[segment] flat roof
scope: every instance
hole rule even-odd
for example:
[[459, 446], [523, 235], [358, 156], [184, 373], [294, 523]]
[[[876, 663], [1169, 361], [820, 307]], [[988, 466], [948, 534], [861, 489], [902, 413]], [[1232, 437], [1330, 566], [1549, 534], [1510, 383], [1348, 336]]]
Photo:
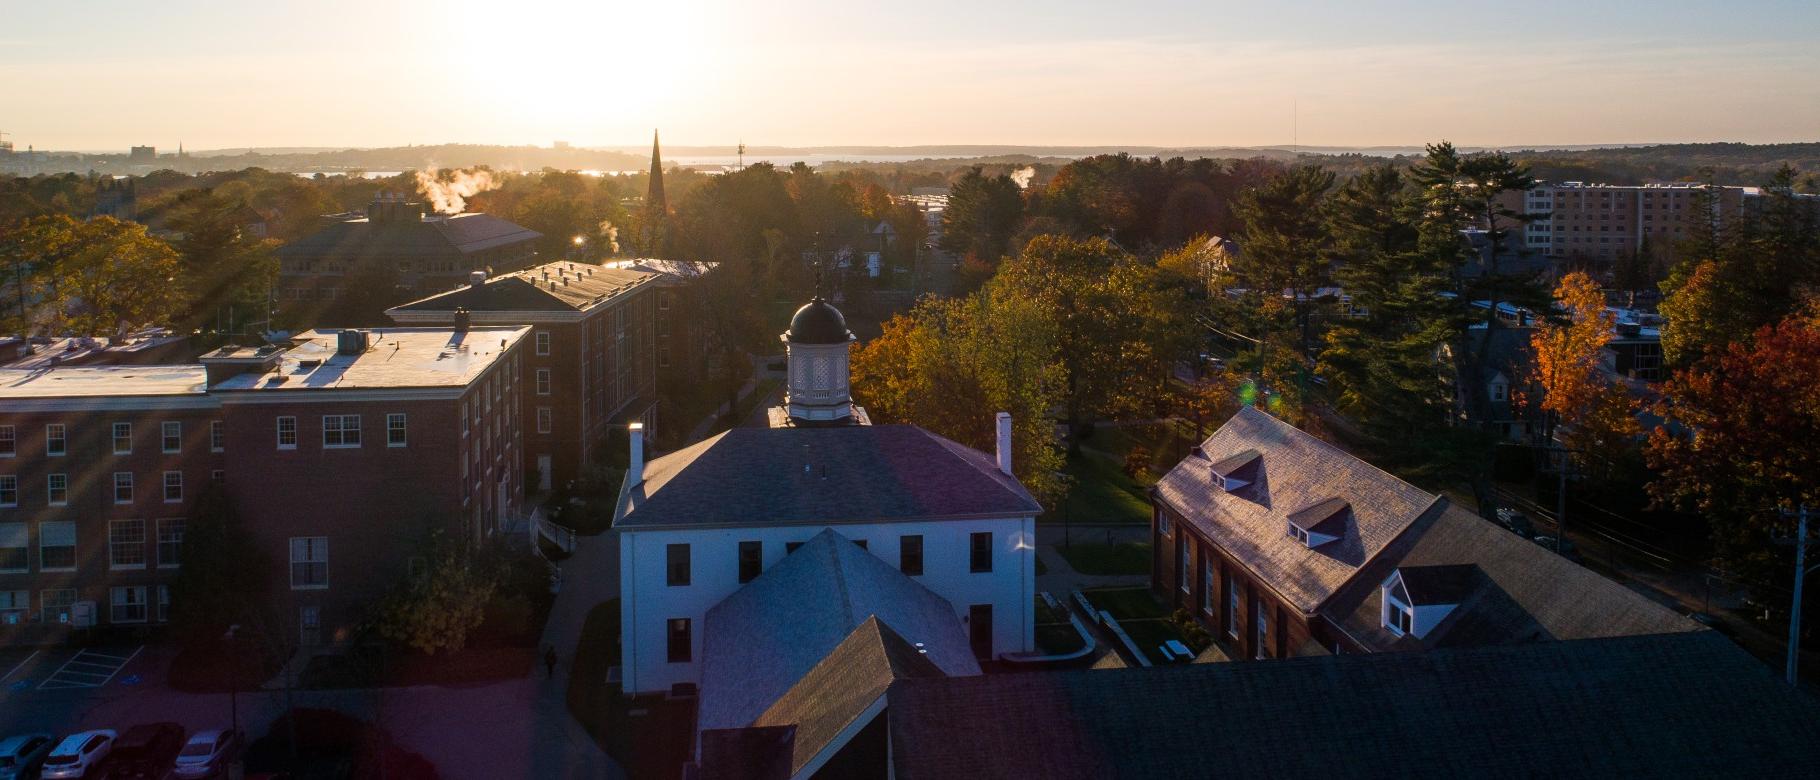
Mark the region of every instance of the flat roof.
[[466, 386], [532, 330], [527, 326], [515, 327], [474, 327], [460, 333], [449, 327], [362, 329], [369, 335], [366, 351], [355, 355], [341, 355], [338, 346], [341, 330], [311, 330], [293, 337], [296, 346], [285, 352], [275, 370], [262, 373], [249, 373], [224, 379], [213, 389], [225, 391], [281, 391], [335, 389], [373, 389]]
[[182, 396], [207, 394], [205, 369], [199, 365], [138, 365], [134, 366], [70, 366], [34, 369], [0, 368], [0, 399], [57, 398], [92, 398], [116, 396]]

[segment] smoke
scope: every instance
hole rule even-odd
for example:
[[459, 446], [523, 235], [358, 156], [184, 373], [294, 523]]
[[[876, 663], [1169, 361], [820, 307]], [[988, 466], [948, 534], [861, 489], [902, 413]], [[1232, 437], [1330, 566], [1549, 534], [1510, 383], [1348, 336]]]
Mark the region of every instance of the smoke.
[[430, 202], [435, 213], [458, 214], [465, 210], [466, 198], [499, 187], [503, 182], [490, 171], [485, 169], [461, 170], [440, 170], [434, 168], [428, 171], [416, 171], [415, 178], [418, 189]]
[[610, 221], [604, 221], [600, 223], [599, 232], [604, 238], [609, 254], [617, 254], [620, 249], [620, 245], [617, 239], [619, 231], [617, 227], [610, 223]]
[[1025, 166], [1009, 174], [1009, 178], [1013, 180], [1021, 189], [1027, 189], [1036, 173], [1034, 167], [1030, 166]]

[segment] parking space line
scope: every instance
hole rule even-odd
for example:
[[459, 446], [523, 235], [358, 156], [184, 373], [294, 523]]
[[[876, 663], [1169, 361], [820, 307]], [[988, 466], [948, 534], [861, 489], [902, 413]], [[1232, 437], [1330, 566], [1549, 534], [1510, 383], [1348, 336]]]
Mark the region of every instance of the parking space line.
[[112, 680], [115, 675], [135, 658], [143, 649], [143, 645], [135, 648], [133, 652], [127, 656], [125, 660], [120, 663], [107, 677], [102, 684], [103, 685]]
[[4, 675], [0, 675], [0, 682], [4, 681], [21, 670], [28, 663], [38, 655], [40, 651], [34, 650], [31, 654], [17, 664]]
[[125, 656], [81, 650], [40, 683], [38, 690], [55, 690], [71, 688], [98, 688], [106, 685], [144, 649], [141, 645]]

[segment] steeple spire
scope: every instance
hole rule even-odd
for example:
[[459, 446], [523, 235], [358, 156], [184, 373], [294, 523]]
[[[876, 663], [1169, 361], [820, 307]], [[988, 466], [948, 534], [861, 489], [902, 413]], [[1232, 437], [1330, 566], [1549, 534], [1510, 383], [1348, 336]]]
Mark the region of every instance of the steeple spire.
[[659, 143], [658, 131], [654, 129], [652, 158], [649, 183], [646, 199], [646, 208], [660, 211], [667, 212], [667, 204], [663, 179], [663, 171]]

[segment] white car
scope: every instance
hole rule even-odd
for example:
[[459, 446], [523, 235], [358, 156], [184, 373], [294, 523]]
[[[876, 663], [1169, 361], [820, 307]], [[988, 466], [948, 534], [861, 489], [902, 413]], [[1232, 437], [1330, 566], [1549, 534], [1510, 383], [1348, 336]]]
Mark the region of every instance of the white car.
[[228, 730], [209, 730], [195, 733], [190, 737], [176, 759], [174, 770], [176, 778], [205, 778], [216, 774], [237, 758], [243, 738], [240, 732]]
[[111, 730], [93, 730], [69, 735], [46, 758], [41, 771], [41, 778], [51, 779], [82, 778], [108, 755], [118, 734]]

